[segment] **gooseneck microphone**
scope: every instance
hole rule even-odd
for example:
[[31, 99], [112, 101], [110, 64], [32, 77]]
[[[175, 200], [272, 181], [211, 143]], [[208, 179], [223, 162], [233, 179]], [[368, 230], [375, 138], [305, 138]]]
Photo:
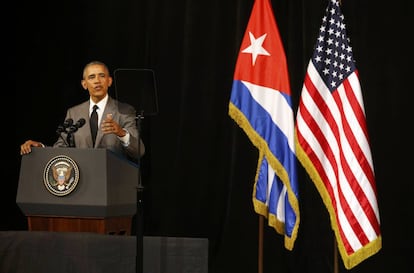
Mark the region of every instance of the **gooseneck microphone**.
[[65, 129], [63, 125], [59, 125], [56, 131], [57, 135], [60, 136], [61, 134], [61, 133], [65, 132]]
[[79, 119], [76, 123], [71, 125], [68, 129], [69, 134], [70, 133], [73, 133], [77, 131], [80, 128], [86, 123], [86, 120], [84, 118], [80, 118], [82, 119]]
[[[69, 118], [67, 119], [66, 119], [62, 125], [59, 125], [56, 131], [57, 135], [64, 141], [66, 146], [69, 147], [75, 147], [73, 133], [74, 133], [86, 123], [86, 120], [83, 118], [79, 119], [75, 124], [73, 121], [73, 119]], [[62, 135], [63, 133], [66, 134], [66, 140]]]
[[73, 119], [71, 118], [69, 118], [65, 120], [63, 124], [63, 127], [66, 129], [73, 125]]
[[66, 131], [69, 126], [73, 124], [73, 119], [69, 118], [70, 119], [66, 119], [63, 124], [59, 125], [56, 131], [56, 133], [59, 137], [60, 138], [64, 141], [65, 145], [68, 147], [69, 145], [67, 141], [62, 135], [62, 133], [66, 133], [67, 135], [67, 131]]

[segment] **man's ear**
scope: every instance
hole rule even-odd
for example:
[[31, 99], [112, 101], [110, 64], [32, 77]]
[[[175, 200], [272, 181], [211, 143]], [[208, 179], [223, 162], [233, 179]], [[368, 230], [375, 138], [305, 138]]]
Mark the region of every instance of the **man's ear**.
[[110, 87], [111, 86], [113, 82], [113, 78], [111, 77], [109, 77], [108, 87], [109, 86]]
[[84, 89], [87, 90], [87, 84], [85, 80], [81, 80], [81, 84]]

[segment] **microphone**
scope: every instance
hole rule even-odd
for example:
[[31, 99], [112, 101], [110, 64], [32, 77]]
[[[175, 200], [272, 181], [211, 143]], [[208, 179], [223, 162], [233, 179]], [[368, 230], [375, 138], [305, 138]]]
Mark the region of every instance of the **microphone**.
[[[73, 133], [75, 132], [85, 124], [86, 122], [84, 118], [80, 118], [77, 122], [69, 127], [69, 133]], [[72, 122], [73, 124], [73, 121]]]
[[85, 119], [84, 118], [80, 118], [76, 123], [72, 125], [68, 128], [67, 137], [67, 142], [69, 147], [75, 147], [74, 138], [74, 132], [75, 132], [86, 123]]
[[[84, 118], [80, 118], [74, 125], [73, 118], [69, 118], [64, 121], [63, 125], [59, 125], [56, 131], [57, 135], [64, 141], [66, 146], [71, 147], [75, 147], [74, 141], [73, 138], [73, 133], [77, 131], [80, 128], [87, 122]], [[66, 139], [62, 136], [62, 132], [66, 134]]]
[[57, 135], [60, 136], [61, 134], [61, 133], [65, 132], [65, 129], [63, 125], [59, 125], [56, 131]]
[[87, 121], [83, 118], [80, 118], [77, 122], [76, 124], [77, 128], [81, 128], [86, 122]]
[[[73, 119], [71, 118], [67, 118], [62, 125], [59, 125], [56, 131], [57, 135], [64, 141], [66, 146], [70, 147], [74, 147], [73, 140], [73, 136], [72, 134], [78, 130], [78, 128], [82, 127], [85, 123], [85, 119], [82, 118], [78, 120], [76, 124], [73, 123]], [[62, 133], [66, 133], [66, 138], [67, 139], [63, 138]]]
[[63, 124], [63, 126], [65, 129], [68, 128], [73, 125], [73, 119], [71, 118], [69, 118], [65, 120]]
[[66, 133], [67, 135], [67, 127], [69, 127], [73, 122], [73, 120], [72, 119], [68, 119], [64, 121], [63, 125], [59, 125], [56, 131], [56, 133], [64, 142], [66, 146], [69, 146], [68, 142], [63, 138], [62, 133]]

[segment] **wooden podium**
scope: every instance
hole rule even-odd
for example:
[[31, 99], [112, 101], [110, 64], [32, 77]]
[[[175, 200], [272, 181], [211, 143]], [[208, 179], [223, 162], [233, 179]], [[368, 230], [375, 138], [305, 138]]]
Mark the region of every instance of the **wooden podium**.
[[131, 235], [131, 217], [110, 217], [98, 218], [76, 217], [45, 216], [29, 216], [27, 218], [29, 231], [47, 231], [70, 232], [89, 232], [113, 235]]
[[136, 211], [136, 188], [138, 180], [138, 166], [106, 149], [48, 148], [33, 148], [31, 153], [22, 157], [16, 202], [28, 220], [28, 230], [33, 231], [90, 232], [105, 234], [130, 235], [132, 218]]

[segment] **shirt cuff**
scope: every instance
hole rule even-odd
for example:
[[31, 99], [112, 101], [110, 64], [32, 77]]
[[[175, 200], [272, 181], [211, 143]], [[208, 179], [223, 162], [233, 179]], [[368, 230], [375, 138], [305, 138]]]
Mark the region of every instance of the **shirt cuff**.
[[126, 132], [125, 136], [121, 137], [118, 137], [120, 140], [123, 146], [125, 146], [125, 147], [129, 145], [130, 143], [130, 136], [129, 131], [124, 128], [122, 129]]

